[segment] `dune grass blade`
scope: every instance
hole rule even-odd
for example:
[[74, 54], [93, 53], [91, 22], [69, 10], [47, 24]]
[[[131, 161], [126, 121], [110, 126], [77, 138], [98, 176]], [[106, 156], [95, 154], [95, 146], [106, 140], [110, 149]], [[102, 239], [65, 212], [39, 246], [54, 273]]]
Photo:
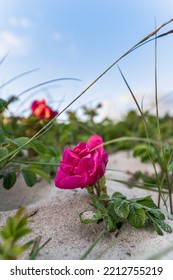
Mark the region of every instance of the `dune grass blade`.
[[92, 151], [102, 146], [104, 146], [115, 143], [123, 141], [128, 141], [143, 142], [149, 144], [149, 143], [154, 144], [160, 146], [162, 146], [168, 149], [173, 150], [173, 145], [155, 140], [149, 138], [135, 137], [123, 136], [125, 137], [121, 137], [110, 140], [103, 143], [97, 146], [90, 150]]
[[73, 78], [69, 78], [67, 77], [65, 78], [60, 78], [54, 79], [44, 82], [41, 83], [31, 87], [21, 92], [18, 96], [19, 97], [20, 97], [24, 94], [35, 89], [48, 84], [60, 81], [70, 81], [68, 80], [73, 81], [82, 81], [79, 79]]
[[82, 260], [86, 259], [89, 254], [94, 248], [99, 241], [106, 233], [106, 229], [103, 229], [91, 245], [88, 249], [80, 258], [80, 260]]
[[[156, 113], [157, 125], [159, 137], [159, 142], [161, 142], [160, 126], [159, 121], [158, 105], [157, 88], [157, 42], [155, 39], [155, 95], [156, 109]], [[140, 113], [142, 117], [144, 125], [145, 132], [147, 139], [149, 139], [148, 128], [143, 111], [141, 109], [136, 98], [131, 89], [120, 68], [119, 66], [118, 68], [123, 79], [131, 94]], [[150, 150], [147, 152], [153, 167], [155, 173], [156, 179], [158, 186], [158, 207], [160, 204], [160, 198], [161, 196], [165, 204], [165, 201], [164, 194], [162, 194], [162, 184], [159, 178], [156, 167], [154, 159], [152, 157], [152, 153], [150, 153]], [[154, 147], [159, 159], [160, 159], [160, 165], [162, 170], [165, 171], [165, 167], [163, 162], [162, 164], [162, 160], [161, 157], [156, 144]], [[169, 180], [167, 172], [166, 171], [166, 175], [168, 183], [168, 189], [170, 189], [169, 185]], [[161, 149], [164, 156], [164, 150], [163, 146], [158, 145]], [[172, 207], [170, 202], [170, 206], [171, 212], [172, 214]], [[151, 143], [149, 143], [149, 147], [151, 150]]]
[[[160, 122], [159, 124], [159, 113], [158, 100], [157, 79], [157, 32], [155, 35], [155, 98], [156, 114], [156, 120], [158, 132], [159, 141], [161, 141]], [[159, 183], [158, 188], [158, 205], [160, 208], [160, 199], [161, 197], [162, 187]], [[155, 29], [157, 29], [156, 26], [156, 19], [155, 22]], [[156, 151], [158, 155], [159, 155], [159, 152]], [[160, 163], [162, 164], [162, 159]], [[164, 152], [164, 149], [161, 150]]]
[[35, 241], [32, 249], [29, 255], [29, 260], [35, 260], [37, 257], [41, 249], [47, 245], [51, 239], [50, 237], [47, 241], [46, 241], [39, 247], [41, 240], [42, 237], [40, 236], [38, 236]]
[[36, 165], [40, 165], [44, 166], [42, 165], [49, 166], [54, 166], [58, 167], [59, 165], [60, 164], [56, 164], [44, 162], [40, 162], [34, 161], [36, 162], [29, 161], [15, 160], [14, 160], [12, 162], [16, 163], [31, 164]]
[[[62, 110], [51, 120], [50, 120], [48, 124], [46, 124], [44, 128], [40, 129], [35, 135], [28, 140], [28, 142], [23, 145], [22, 144], [19, 148], [12, 152], [7, 155], [7, 156], [0, 160], [0, 162], [7, 158], [12, 157], [12, 158], [16, 156], [19, 151], [21, 150], [32, 141], [42, 133], [49, 125], [53, 123], [55, 119], [59, 116], [65, 111], [75, 102], [89, 89], [103, 76], [114, 66], [123, 58], [133, 51], [138, 46], [146, 41], [151, 37], [156, 34], [159, 30], [173, 21], [173, 18], [163, 24], [158, 28], [145, 37], [132, 47], [126, 52], [121, 56], [114, 62], [103, 72], [87, 87], [74, 99]], [[27, 91], [23, 91], [25, 92], [20, 93], [20, 95], [23, 94]]]
[[[154, 192], [158, 192], [157, 185], [149, 183], [145, 183], [143, 184], [137, 183], [134, 181], [129, 181], [117, 179], [111, 178], [107, 178], [107, 180], [119, 183], [126, 185], [128, 186], [126, 187], [132, 187], [136, 188], [134, 187], [141, 189], [143, 189]], [[167, 194], [168, 192], [165, 188], [165, 192], [163, 189], [163, 193]]]
[[0, 65], [3, 63], [9, 54], [9, 52], [5, 54], [0, 61]]
[[37, 71], [39, 70], [39, 68], [35, 68], [35, 69], [30, 70], [22, 73], [14, 77], [1, 85], [0, 88], [1, 89], [8, 85], [9, 84], [22, 77]]

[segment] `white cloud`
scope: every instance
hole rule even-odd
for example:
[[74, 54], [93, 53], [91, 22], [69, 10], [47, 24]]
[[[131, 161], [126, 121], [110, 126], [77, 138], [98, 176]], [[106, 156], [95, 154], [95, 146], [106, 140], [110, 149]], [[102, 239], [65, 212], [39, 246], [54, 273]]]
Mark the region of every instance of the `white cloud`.
[[57, 42], [62, 42], [63, 41], [63, 37], [61, 33], [57, 32], [53, 32], [52, 35], [53, 40]]
[[25, 17], [20, 18], [14, 17], [9, 17], [8, 20], [8, 22], [11, 26], [27, 28], [30, 27], [31, 23], [29, 19]]
[[0, 33], [0, 55], [3, 56], [8, 52], [11, 52], [11, 54], [15, 54], [13, 53], [20, 55], [18, 54], [22, 55], [26, 54], [28, 47], [28, 42], [26, 38], [16, 35], [13, 33], [9, 31], [5, 31], [5, 30]]

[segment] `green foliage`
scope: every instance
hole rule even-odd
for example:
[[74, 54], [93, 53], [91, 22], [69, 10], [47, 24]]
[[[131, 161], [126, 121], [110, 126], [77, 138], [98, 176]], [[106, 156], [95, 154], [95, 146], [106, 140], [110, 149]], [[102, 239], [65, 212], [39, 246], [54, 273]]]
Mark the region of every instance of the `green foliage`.
[[86, 211], [80, 214], [80, 218], [81, 222], [87, 224], [93, 222], [98, 222], [102, 217], [102, 212], [98, 209], [97, 209], [90, 211]]
[[130, 205], [130, 209], [129, 214], [127, 217], [128, 223], [137, 228], [140, 228], [144, 226], [146, 218], [145, 211], [144, 209], [137, 204], [133, 203]]
[[144, 144], [139, 144], [135, 146], [133, 152], [133, 156], [136, 157], [140, 157], [142, 162], [145, 162], [150, 161], [150, 157], [152, 157], [154, 161], [158, 161], [157, 159], [157, 155], [153, 146], [152, 148], [150, 145]]
[[163, 230], [171, 234], [172, 229], [165, 221], [165, 216], [163, 212], [156, 205], [150, 196], [138, 198], [133, 198], [129, 199], [125, 196], [119, 192], [115, 192], [113, 195], [105, 200], [106, 197], [102, 198], [103, 197], [94, 197], [92, 204], [95, 208], [95, 210], [83, 212], [80, 216], [81, 223], [99, 222], [100, 220], [104, 220], [105, 226], [107, 231], [115, 231], [123, 222], [127, 222], [131, 225], [136, 228], [142, 228], [146, 226], [151, 225], [159, 235], [163, 235]]
[[24, 208], [19, 209], [14, 217], [8, 217], [6, 225], [1, 228], [0, 232], [0, 236], [2, 240], [0, 243], [0, 259], [5, 260], [15, 260], [19, 258], [23, 253], [24, 251], [29, 249], [33, 243], [33, 240], [30, 241], [23, 244], [19, 244], [18, 241], [23, 237], [27, 235], [31, 232], [31, 229], [27, 227], [27, 216], [23, 216]]
[[16, 173], [13, 171], [8, 171], [4, 174], [3, 179], [3, 187], [8, 190], [12, 188], [14, 185], [16, 181]]
[[28, 169], [22, 169], [22, 174], [24, 179], [27, 186], [32, 187], [35, 185], [37, 178], [34, 172]]
[[28, 227], [28, 217], [24, 214], [25, 208], [20, 208], [13, 217], [9, 216], [6, 223], [0, 230], [0, 260], [16, 260], [20, 258], [25, 251], [31, 249], [30, 253], [29, 254], [29, 259], [36, 259], [40, 250], [51, 240], [49, 239], [41, 245], [40, 246], [41, 240], [41, 236], [39, 236], [34, 239], [24, 243], [22, 242], [23, 238], [33, 231]]
[[1, 113], [6, 109], [8, 104], [5, 100], [1, 99], [0, 100], [0, 113]]

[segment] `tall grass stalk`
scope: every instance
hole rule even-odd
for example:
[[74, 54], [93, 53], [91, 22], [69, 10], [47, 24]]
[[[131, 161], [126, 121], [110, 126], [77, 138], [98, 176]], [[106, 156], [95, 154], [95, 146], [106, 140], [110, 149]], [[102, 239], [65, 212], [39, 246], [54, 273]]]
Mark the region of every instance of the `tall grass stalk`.
[[[138, 110], [140, 113], [141, 114], [144, 126], [144, 128], [147, 140], [148, 139], [150, 139], [150, 137], [148, 131], [148, 126], [146, 121], [145, 116], [142, 109], [141, 109], [137, 100], [126, 79], [121, 70], [119, 66], [118, 67], [118, 68], [123, 79], [134, 100]], [[149, 151], [147, 151], [148, 156], [153, 167], [156, 178], [156, 179], [158, 186], [158, 197], [160, 197], [161, 195], [163, 202], [164, 200], [164, 205], [166, 202], [164, 195], [161, 190], [162, 190], [162, 185], [160, 180], [158, 174], [154, 160], [152, 157], [151, 148], [151, 142], [148, 143], [149, 147]], [[154, 147], [158, 156], [160, 159], [160, 165], [162, 169], [163, 171], [164, 169], [164, 165], [162, 165], [162, 160], [161, 160], [159, 152], [157, 148], [157, 145], [154, 146]], [[159, 138], [159, 143], [161, 142]], [[159, 198], [158, 201], [159, 203]], [[158, 125], [159, 127], [159, 124]]]

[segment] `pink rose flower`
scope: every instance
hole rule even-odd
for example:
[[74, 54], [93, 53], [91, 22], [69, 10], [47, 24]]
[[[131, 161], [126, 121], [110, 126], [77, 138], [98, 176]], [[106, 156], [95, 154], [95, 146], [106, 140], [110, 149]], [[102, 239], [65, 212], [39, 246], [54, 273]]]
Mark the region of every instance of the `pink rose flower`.
[[104, 175], [108, 158], [108, 154], [104, 150], [103, 146], [99, 147], [94, 150], [91, 149], [103, 143], [102, 138], [96, 135], [94, 135], [88, 139], [87, 143], [81, 142], [73, 149], [65, 148], [63, 154], [62, 161], [60, 161], [60, 166], [57, 171], [55, 179], [55, 183], [56, 187], [64, 189], [84, 188], [88, 186], [92, 186]]
[[44, 100], [38, 101], [39, 100], [34, 101], [31, 105], [31, 109], [33, 114], [34, 115], [39, 118], [46, 119], [50, 119], [56, 116], [58, 113], [57, 111], [53, 111], [50, 107], [46, 105], [46, 100], [42, 99]]

